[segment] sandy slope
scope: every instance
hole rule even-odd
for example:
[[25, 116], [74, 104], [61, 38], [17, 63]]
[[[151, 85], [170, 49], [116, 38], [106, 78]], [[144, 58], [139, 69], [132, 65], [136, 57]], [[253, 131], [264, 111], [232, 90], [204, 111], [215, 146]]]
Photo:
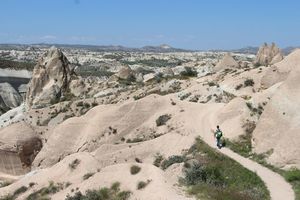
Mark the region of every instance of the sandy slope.
[[[181, 154], [182, 150], [187, 149], [194, 143], [195, 137], [200, 136], [210, 145], [215, 148], [214, 138], [211, 130], [219, 121], [218, 117], [227, 105], [222, 103], [202, 104], [183, 101], [177, 101], [175, 95], [160, 96], [156, 95], [150, 95], [138, 101], [130, 102], [118, 105], [97, 106], [82, 117], [69, 119], [56, 127], [49, 137], [45, 149], [41, 151], [35, 162], [44, 165], [45, 169], [38, 169], [26, 175], [11, 186], [0, 189], [0, 194], [10, 193], [23, 185], [27, 185], [31, 182], [39, 183], [32, 189], [36, 190], [47, 185], [49, 180], [57, 182], [72, 182], [71, 186], [55, 194], [52, 199], [63, 199], [73, 189], [78, 187], [82, 191], [89, 189], [107, 186], [116, 181], [121, 182], [121, 188], [133, 192], [132, 199], [189, 199], [176, 185], [181, 167], [174, 165], [165, 172], [152, 165], [155, 153], [161, 153], [167, 157], [171, 155]], [[252, 161], [242, 157], [225, 148], [221, 152], [237, 161], [247, 168], [257, 173], [263, 180], [270, 191], [273, 200], [294, 200], [294, 194], [291, 187], [282, 177]], [[120, 143], [116, 145], [115, 142], [119, 142], [121, 137], [129, 138], [143, 133], [148, 134], [152, 129], [163, 135], [154, 139], [136, 143]], [[161, 114], [171, 114], [172, 118], [167, 124], [175, 129], [164, 129], [169, 127], [156, 127], [155, 121]], [[141, 173], [135, 176], [129, 174], [130, 166], [135, 163], [135, 158], [141, 159], [144, 163], [138, 164], [142, 169]], [[137, 181], [153, 180], [143, 191], [136, 190]], [[81, 165], [72, 172], [69, 168], [69, 164], [76, 158], [81, 160]], [[106, 133], [108, 125], [118, 129], [117, 135]], [[89, 172], [95, 172], [95, 175], [86, 181], [82, 180], [83, 175]], [[30, 194], [31, 189], [18, 198], [21, 199]], [[170, 99], [175, 99], [177, 105], [172, 105]], [[240, 125], [233, 120], [232, 127]], [[103, 132], [106, 136], [101, 136]]]

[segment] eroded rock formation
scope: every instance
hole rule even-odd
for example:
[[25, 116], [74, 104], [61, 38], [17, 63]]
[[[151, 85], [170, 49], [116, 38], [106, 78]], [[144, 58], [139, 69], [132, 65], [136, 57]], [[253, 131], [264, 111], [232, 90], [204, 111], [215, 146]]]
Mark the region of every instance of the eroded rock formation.
[[275, 43], [271, 43], [273, 44], [269, 46], [267, 43], [264, 43], [259, 49], [259, 50], [257, 53], [256, 58], [254, 62], [254, 64], [258, 66], [262, 65], [265, 66], [279, 62], [283, 59], [283, 55], [281, 51], [276, 45]]
[[226, 53], [224, 56], [218, 63], [214, 68], [214, 70], [215, 72], [220, 71], [226, 69], [235, 68], [239, 68], [240, 66], [234, 59], [230, 53]]
[[34, 69], [33, 73], [32, 78], [29, 84], [26, 96], [26, 103], [28, 107], [44, 107], [52, 103], [58, 101], [62, 97], [68, 92], [69, 84], [72, 79], [73, 74], [74, 75], [72, 67], [70, 65], [68, 60], [62, 52], [62, 51], [52, 46], [49, 51], [45, 53], [43, 57], [39, 59], [37, 64]]

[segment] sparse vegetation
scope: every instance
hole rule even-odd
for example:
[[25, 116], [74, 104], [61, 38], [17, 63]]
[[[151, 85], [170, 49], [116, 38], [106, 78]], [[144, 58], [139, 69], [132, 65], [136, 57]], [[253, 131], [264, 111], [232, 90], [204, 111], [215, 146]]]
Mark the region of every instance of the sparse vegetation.
[[252, 103], [248, 102], [246, 102], [247, 107], [248, 107], [251, 112], [251, 116], [252, 116], [256, 114], [260, 115], [259, 116], [263, 113], [264, 109], [260, 104], [259, 104], [257, 108], [252, 105]]
[[24, 186], [22, 186], [16, 190], [15, 191], [13, 194], [14, 198], [15, 197], [27, 191], [28, 189], [28, 187]]
[[73, 160], [69, 165], [69, 168], [72, 170], [76, 169], [76, 167], [80, 164], [80, 160], [78, 159]]
[[37, 184], [33, 182], [30, 182], [29, 185], [29, 187], [32, 187]]
[[159, 117], [156, 121], [156, 125], [159, 126], [165, 125], [167, 121], [171, 119], [171, 115], [167, 114], [163, 115], [159, 116]]
[[143, 142], [144, 140], [144, 138], [142, 138], [136, 137], [138, 138], [128, 139], [127, 138], [126, 143], [134, 143]]
[[300, 181], [300, 170], [296, 168], [293, 168], [291, 169], [287, 171], [286, 171], [285, 175], [285, 179], [290, 182], [299, 181]]
[[147, 180], [146, 182], [142, 181], [139, 181], [137, 185], [137, 189], [140, 190], [145, 188], [151, 181], [152, 180]]
[[243, 84], [240, 84], [236, 86], [235, 89], [238, 90], [242, 88], [243, 86]]
[[28, 187], [24, 186], [19, 187], [18, 189], [14, 191], [13, 195], [8, 194], [8, 195], [0, 197], [0, 200], [14, 200], [21, 194], [27, 191], [28, 189]]
[[133, 165], [132, 167], [131, 165], [130, 172], [132, 175], [138, 174], [141, 170], [142, 169], [138, 166], [136, 165]]
[[78, 101], [76, 105], [77, 107], [81, 107], [85, 104], [81, 101], [80, 101], [79, 102]]
[[0, 58], [0, 68], [6, 68], [18, 70], [26, 69], [27, 70], [32, 71], [35, 65], [36, 64], [32, 62], [28, 62], [16, 61]]
[[161, 168], [164, 170], [171, 166], [172, 165], [176, 163], [182, 163], [186, 161], [186, 157], [181, 155], [175, 155], [168, 157], [168, 159], [163, 160], [161, 164]]
[[244, 83], [244, 87], [253, 86], [254, 84], [254, 80], [253, 79], [249, 79], [249, 78], [245, 80]]
[[220, 86], [216, 83], [212, 81], [209, 81], [208, 84], [208, 86], [212, 87], [215, 86], [219, 87]]
[[44, 187], [30, 194], [26, 199], [27, 200], [43, 200], [50, 199], [49, 196], [50, 195], [54, 194], [58, 192], [63, 189], [64, 189], [64, 184], [60, 183], [49, 182], [49, 185], [46, 187]]
[[95, 173], [91, 172], [84, 174], [83, 179], [84, 180], [86, 180], [93, 176]]
[[155, 167], [160, 167], [161, 166], [161, 162], [165, 159], [164, 158], [161, 154], [157, 153], [155, 156], [155, 161], [154, 159], [153, 165], [157, 166]]
[[0, 188], [5, 187], [11, 184], [11, 182], [7, 181], [2, 181], [4, 182], [0, 182]]
[[292, 184], [295, 194], [296, 198], [296, 200], [300, 200], [300, 170], [296, 168], [292, 168], [292, 169], [285, 171], [281, 172], [281, 173], [285, 178], [286, 180]]
[[185, 78], [193, 77], [197, 77], [198, 74], [197, 71], [196, 71], [191, 68], [185, 68], [185, 71], [183, 71], [180, 73], [181, 79], [187, 77]]
[[248, 120], [244, 123], [243, 127], [245, 132], [242, 136], [241, 134], [238, 139], [234, 141], [226, 140], [226, 143], [229, 148], [235, 152], [245, 157], [249, 157], [251, 155], [252, 147], [252, 143], [251, 141], [253, 132], [256, 127], [256, 123], [254, 121], [250, 121]]
[[98, 189], [99, 190], [87, 190], [84, 195], [80, 192], [76, 192], [73, 196], [68, 195], [66, 199], [67, 200], [126, 200], [130, 198], [131, 192], [129, 191], [121, 191], [120, 187], [120, 183], [116, 182], [109, 188], [106, 187]]
[[102, 67], [102, 69], [96, 66], [85, 66], [83, 67], [79, 67], [76, 69], [76, 73], [81, 76], [84, 77], [92, 76], [101, 77], [109, 77], [114, 74], [113, 72], [106, 70], [108, 69], [103, 69]]
[[138, 64], [151, 67], [173, 67], [178, 66], [182, 64], [182, 61], [178, 60], [176, 60], [172, 61], [163, 59], [152, 58], [150, 59], [139, 60], [133, 61], [121, 60], [122, 63], [128, 65], [133, 65]]

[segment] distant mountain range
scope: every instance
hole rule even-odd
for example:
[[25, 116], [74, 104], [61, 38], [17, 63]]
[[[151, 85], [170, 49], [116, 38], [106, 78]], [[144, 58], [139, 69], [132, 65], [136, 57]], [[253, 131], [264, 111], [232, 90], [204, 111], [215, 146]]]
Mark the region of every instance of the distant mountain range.
[[[256, 54], [258, 52], [259, 48], [259, 47], [248, 46], [248, 47], [241, 48], [239, 49], [224, 50], [222, 49], [212, 50], [210, 51], [217, 52], [230, 52], [237, 53], [252, 54]], [[295, 49], [300, 48], [300, 46], [289, 46], [291, 47], [287, 47], [280, 50], [282, 51], [284, 55], [288, 55], [290, 53]]]
[[[177, 48], [175, 48], [166, 44], [164, 44], [157, 46], [145, 46], [140, 48], [124, 47], [126, 46], [116, 45], [91, 45], [69, 44], [54, 44], [40, 43], [38, 44], [0, 44], [0, 49], [5, 49], [9, 50], [18, 49], [23, 50], [31, 48], [31, 49], [38, 48], [48, 48], [52, 46], [55, 46], [59, 48], [63, 48], [67, 49], [70, 48], [85, 49], [95, 51], [101, 51], [106, 52], [104, 51], [119, 52], [153, 52], [157, 53], [180, 52], [188, 52], [205, 51], [203, 50], [192, 50]], [[259, 48], [259, 47], [248, 46], [243, 48], [237, 49], [226, 50], [224, 49], [208, 50], [208, 51], [215, 52], [230, 52], [239, 53], [256, 54]], [[300, 46], [295, 46], [293, 47], [292, 46], [281, 49], [284, 54], [286, 55], [293, 51], [294, 49], [299, 48], [300, 48]]]
[[192, 50], [189, 50], [177, 48], [172, 47], [166, 44], [163, 44], [159, 46], [145, 46], [141, 48], [136, 48], [126, 47], [119, 45], [110, 45], [106, 46], [98, 45], [92, 45], [62, 44], [49, 44], [41, 43], [39, 44], [0, 44], [0, 48], [3, 49], [19, 49], [23, 49], [24, 50], [30, 48], [48, 48], [52, 46], [55, 46], [59, 48], [69, 48], [86, 49], [94, 51], [112, 51], [133, 52], [155, 52], [159, 53], [174, 52], [192, 52]]

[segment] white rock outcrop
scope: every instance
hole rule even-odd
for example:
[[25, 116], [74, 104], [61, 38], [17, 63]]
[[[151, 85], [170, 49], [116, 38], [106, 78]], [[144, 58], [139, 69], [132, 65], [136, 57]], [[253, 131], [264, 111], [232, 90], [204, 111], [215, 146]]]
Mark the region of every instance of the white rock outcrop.
[[18, 92], [8, 83], [4, 82], [6, 83], [0, 83], [0, 108], [3, 108], [5, 111], [4, 107], [5, 108], [9, 109], [17, 107], [22, 103], [22, 98]]
[[274, 64], [283, 60], [283, 55], [281, 51], [276, 45], [275, 43], [271, 43], [273, 44], [269, 46], [267, 43], [264, 43], [259, 49], [259, 50], [257, 53], [256, 58], [254, 62], [254, 64], [259, 66], [261, 65], [266, 66], [272, 64]]
[[45, 53], [43, 57], [39, 59], [39, 60], [33, 71], [32, 78], [29, 84], [26, 96], [26, 105], [29, 107], [44, 107], [52, 103], [57, 101], [68, 91], [69, 85], [73, 75], [73, 70], [70, 65], [68, 60], [61, 50], [54, 47], [51, 47], [49, 51]]

